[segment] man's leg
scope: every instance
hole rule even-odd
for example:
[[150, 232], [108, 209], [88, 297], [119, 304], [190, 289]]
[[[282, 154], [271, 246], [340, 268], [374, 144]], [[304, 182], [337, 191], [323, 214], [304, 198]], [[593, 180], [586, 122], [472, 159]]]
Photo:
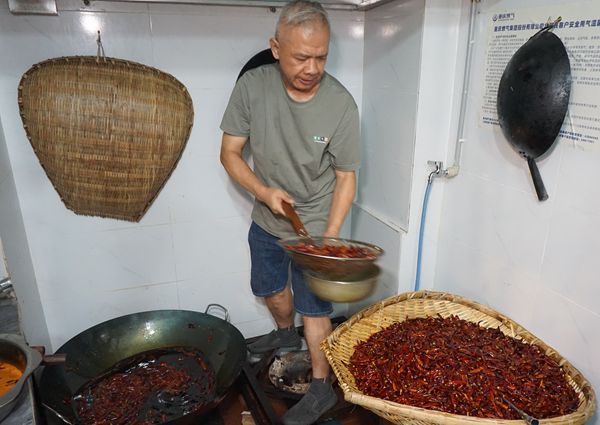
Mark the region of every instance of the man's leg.
[[311, 358], [313, 379], [307, 392], [299, 402], [286, 412], [282, 419], [283, 425], [310, 425], [317, 421], [319, 417], [337, 404], [337, 397], [329, 380], [329, 364], [324, 354], [320, 349], [320, 344], [331, 332], [332, 328], [329, 316], [332, 311], [332, 304], [317, 298], [309, 289], [304, 279], [302, 271], [292, 264], [292, 279], [294, 295], [294, 304], [296, 311], [303, 315], [304, 331]]
[[328, 378], [329, 374], [329, 364], [324, 353], [320, 349], [320, 343], [331, 333], [332, 329], [331, 321], [328, 316], [322, 317], [303, 316], [304, 330], [304, 334], [309, 350], [311, 358], [312, 370], [312, 376], [316, 379], [321, 379]]
[[301, 340], [293, 325], [294, 311], [293, 300], [288, 281], [290, 259], [278, 243], [278, 238], [266, 232], [253, 222], [248, 236], [251, 258], [251, 284], [254, 295], [264, 298], [268, 308], [277, 325], [277, 329], [248, 345], [248, 350], [253, 353], [265, 353], [280, 348], [300, 348], [302, 344]]
[[299, 349], [302, 344], [301, 339], [295, 328], [293, 319], [294, 315], [293, 299], [289, 285], [280, 292], [265, 297], [265, 301], [273, 318], [277, 325], [277, 329], [262, 337], [247, 346], [249, 351], [256, 354], [265, 353], [280, 348], [295, 349]]
[[293, 319], [294, 315], [294, 311], [292, 294], [289, 286], [286, 286], [284, 290], [273, 295], [265, 297], [266, 304], [277, 325], [281, 329], [292, 327], [294, 323]]

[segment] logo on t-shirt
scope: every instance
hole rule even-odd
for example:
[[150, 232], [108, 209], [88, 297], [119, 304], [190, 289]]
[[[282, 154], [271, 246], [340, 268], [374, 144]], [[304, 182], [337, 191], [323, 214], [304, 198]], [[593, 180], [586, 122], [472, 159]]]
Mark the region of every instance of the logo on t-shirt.
[[318, 143], [320, 143], [325, 144], [329, 142], [329, 138], [324, 136], [313, 136], [313, 142]]

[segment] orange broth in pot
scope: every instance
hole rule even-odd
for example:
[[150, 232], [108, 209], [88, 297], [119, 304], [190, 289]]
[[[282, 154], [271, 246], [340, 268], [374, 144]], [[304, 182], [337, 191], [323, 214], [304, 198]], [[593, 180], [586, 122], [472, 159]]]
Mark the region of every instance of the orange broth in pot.
[[22, 371], [15, 366], [9, 363], [0, 360], [0, 396], [2, 396], [15, 386], [18, 381], [22, 375]]

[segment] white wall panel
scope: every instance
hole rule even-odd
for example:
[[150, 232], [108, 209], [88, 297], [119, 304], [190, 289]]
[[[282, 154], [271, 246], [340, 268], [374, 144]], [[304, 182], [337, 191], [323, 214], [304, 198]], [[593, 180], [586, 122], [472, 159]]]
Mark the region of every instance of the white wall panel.
[[413, 0], [405, 2], [393, 2], [368, 11], [365, 26], [364, 88], [362, 125], [365, 145], [364, 150], [364, 159], [359, 178], [359, 188], [358, 203], [384, 220], [402, 229], [407, 230], [410, 198], [410, 172], [413, 163], [422, 33], [425, 4], [424, 0]]
[[389, 3], [367, 12], [365, 20], [365, 44], [362, 110], [363, 159], [359, 175], [357, 205], [352, 210], [352, 238], [375, 243], [386, 251], [379, 263], [382, 268], [380, 283], [373, 295], [366, 300], [349, 305], [349, 312], [354, 312], [374, 301], [397, 294], [399, 287], [398, 271], [401, 255], [400, 251], [402, 230], [407, 228], [411, 191], [418, 97], [418, 89], [425, 0], [411, 0]]
[[44, 316], [44, 311], [36, 282], [36, 278], [28, 244], [26, 233], [10, 164], [1, 119], [0, 122], [0, 264], [0, 279], [10, 277], [15, 292], [17, 296], [20, 317], [25, 317], [29, 319], [22, 324], [21, 329], [26, 339], [29, 343], [35, 342], [40, 345], [50, 346], [48, 330]]
[[[459, 30], [462, 23], [468, 15], [468, 3], [458, 0], [427, 0], [425, 9], [420, 71], [418, 85], [419, 89], [415, 128], [415, 145], [412, 165], [404, 172], [411, 175], [409, 190], [406, 231], [402, 239], [402, 249], [399, 274], [399, 287], [405, 291], [414, 290], [417, 270], [418, 247], [423, 199], [429, 174], [433, 169], [427, 161], [444, 161], [445, 166], [449, 166], [448, 150], [456, 136], [464, 56], [462, 52], [465, 42]], [[437, 236], [440, 219], [440, 206], [443, 198], [444, 184], [440, 179], [435, 179], [430, 190], [427, 214], [425, 218], [423, 240], [420, 289], [432, 288], [435, 272]]]

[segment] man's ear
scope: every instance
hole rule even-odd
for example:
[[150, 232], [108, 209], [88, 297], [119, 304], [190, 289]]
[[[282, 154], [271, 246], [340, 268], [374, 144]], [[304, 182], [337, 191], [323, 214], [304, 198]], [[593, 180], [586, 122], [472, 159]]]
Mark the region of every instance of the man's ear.
[[272, 53], [275, 59], [279, 60], [279, 43], [277, 39], [273, 37], [274, 38], [270, 38], [269, 42]]

